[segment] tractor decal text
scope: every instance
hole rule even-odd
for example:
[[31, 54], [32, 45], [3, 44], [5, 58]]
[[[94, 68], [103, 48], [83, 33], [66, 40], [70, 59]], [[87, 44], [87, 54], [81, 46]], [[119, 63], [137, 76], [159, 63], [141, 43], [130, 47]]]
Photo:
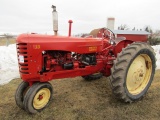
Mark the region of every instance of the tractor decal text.
[[91, 46], [93, 47], [89, 47], [89, 51], [91, 52], [92, 51], [97, 51], [97, 46]]

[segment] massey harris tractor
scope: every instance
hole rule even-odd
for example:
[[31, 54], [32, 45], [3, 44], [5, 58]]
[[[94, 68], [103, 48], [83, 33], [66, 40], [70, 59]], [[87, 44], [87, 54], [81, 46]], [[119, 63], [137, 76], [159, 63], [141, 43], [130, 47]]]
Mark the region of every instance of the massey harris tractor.
[[[69, 78], [79, 76], [86, 80], [91, 80], [100, 78], [102, 75], [107, 77], [109, 76], [112, 91], [116, 98], [125, 102], [130, 103], [138, 100], [142, 98], [145, 94], [150, 86], [154, 76], [156, 64], [155, 54], [151, 46], [144, 42], [117, 38], [112, 31], [106, 28], [99, 29], [92, 31], [89, 36], [83, 37], [71, 37], [71, 21], [70, 21], [69, 36], [48, 35], [30, 34], [23, 34], [18, 37], [16, 41], [19, 67], [20, 75], [23, 81], [18, 87], [16, 91], [15, 97], [16, 103], [19, 107], [25, 110], [30, 113], [36, 113], [48, 106], [52, 99], [53, 95], [53, 90], [52, 86], [49, 81], [58, 79], [63, 78]], [[100, 34], [101, 37], [95, 37], [95, 34]]]

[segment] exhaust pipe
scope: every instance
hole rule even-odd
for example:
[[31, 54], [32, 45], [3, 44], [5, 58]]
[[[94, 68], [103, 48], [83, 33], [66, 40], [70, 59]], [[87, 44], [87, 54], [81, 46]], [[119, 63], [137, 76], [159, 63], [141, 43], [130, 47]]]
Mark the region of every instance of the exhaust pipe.
[[56, 10], [56, 6], [52, 5], [51, 9], [52, 7], [53, 9], [52, 13], [53, 23], [53, 27], [54, 35], [57, 36], [58, 30], [58, 14]]

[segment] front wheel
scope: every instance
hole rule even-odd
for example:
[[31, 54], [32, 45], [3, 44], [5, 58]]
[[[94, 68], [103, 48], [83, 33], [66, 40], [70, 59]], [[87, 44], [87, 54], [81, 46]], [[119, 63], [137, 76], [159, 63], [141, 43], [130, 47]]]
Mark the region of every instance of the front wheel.
[[15, 99], [16, 103], [19, 108], [24, 109], [24, 107], [23, 103], [25, 94], [29, 88], [29, 83], [24, 81], [22, 81], [20, 85], [18, 87], [15, 94]]
[[29, 89], [26, 94], [25, 94], [23, 103], [26, 111], [30, 113], [34, 114], [41, 111], [42, 110], [51, 102], [52, 98], [53, 91], [52, 86], [49, 82], [43, 83], [41, 83], [37, 82], [39, 83], [34, 83]]
[[124, 101], [125, 102], [132, 102], [136, 101], [140, 99], [144, 96], [151, 84], [154, 76], [156, 64], [155, 65], [156, 62], [155, 55], [153, 50], [148, 44], [144, 43], [134, 43], [130, 45], [123, 49], [114, 62], [114, 64], [111, 70], [112, 73], [110, 77], [111, 87], [114, 95], [119, 99]]

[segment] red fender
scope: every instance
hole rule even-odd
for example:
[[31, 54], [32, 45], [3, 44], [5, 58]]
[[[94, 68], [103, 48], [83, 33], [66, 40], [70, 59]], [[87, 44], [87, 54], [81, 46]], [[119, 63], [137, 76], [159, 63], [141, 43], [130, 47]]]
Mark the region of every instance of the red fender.
[[122, 50], [122, 48], [124, 48], [129, 44], [133, 43], [135, 41], [127, 40], [123, 40], [121, 41], [120, 41], [115, 45], [114, 52], [115, 57], [117, 57], [117, 54], [121, 52]]

